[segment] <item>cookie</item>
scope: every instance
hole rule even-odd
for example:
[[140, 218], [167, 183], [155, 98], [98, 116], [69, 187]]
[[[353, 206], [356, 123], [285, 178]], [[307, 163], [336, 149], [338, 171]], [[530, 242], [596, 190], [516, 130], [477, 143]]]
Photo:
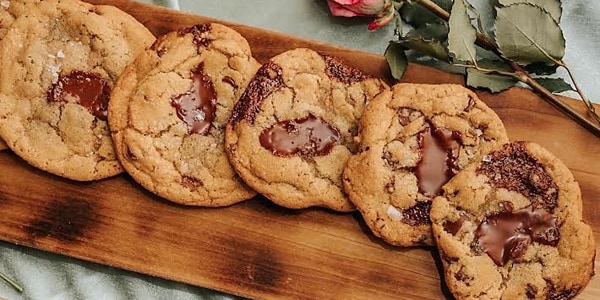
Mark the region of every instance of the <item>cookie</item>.
[[486, 152], [508, 141], [504, 126], [496, 114], [471, 91], [459, 85], [433, 85], [400, 83], [371, 102], [361, 117], [359, 130], [360, 151], [349, 160], [344, 171], [344, 188], [373, 233], [393, 245], [404, 246], [433, 245], [429, 215], [431, 200], [441, 192], [441, 188], [449, 179], [482, 153]]
[[585, 287], [594, 271], [595, 244], [592, 230], [582, 219], [582, 203], [580, 189], [572, 174], [558, 158], [537, 144], [526, 142], [513, 142], [484, 156], [463, 170], [444, 186], [443, 195], [434, 199], [431, 211], [432, 227], [444, 268], [446, 284], [457, 299], [569, 299], [574, 297]]
[[118, 158], [128, 173], [145, 188], [162, 197], [181, 204], [216, 207], [229, 205], [252, 197], [257, 193], [242, 182], [229, 163], [224, 146], [225, 128], [235, 103], [260, 65], [252, 56], [248, 43], [239, 33], [221, 24], [203, 24], [171, 32], [161, 37], [129, 66], [116, 85], [109, 107], [109, 122]]
[[329, 208], [338, 211], [352, 211], [354, 207], [344, 194], [341, 177], [343, 166], [358, 146], [352, 138], [356, 135], [358, 120], [366, 104], [374, 97], [388, 88], [385, 83], [345, 64], [337, 58], [320, 54], [309, 49], [299, 48], [279, 54], [261, 67], [236, 105], [226, 131], [226, 150], [232, 164], [245, 182], [270, 200], [284, 207], [295, 209], [317, 206]]
[[112, 6], [96, 6], [75, 0], [45, 0], [16, 19], [0, 44], [0, 54], [3, 58], [0, 62], [0, 135], [14, 152], [32, 165], [54, 174], [75, 180], [84, 181], [104, 178], [121, 173], [122, 169], [114, 153], [107, 122], [107, 105], [114, 84], [128, 63], [155, 40], [153, 35], [140, 23], [124, 12]]
[[[2, 39], [16, 18], [22, 14], [28, 11], [30, 5], [37, 5], [41, 0], [12, 0], [8, 1], [0, 1], [0, 40]], [[8, 147], [4, 141], [0, 138], [0, 150], [6, 149]]]

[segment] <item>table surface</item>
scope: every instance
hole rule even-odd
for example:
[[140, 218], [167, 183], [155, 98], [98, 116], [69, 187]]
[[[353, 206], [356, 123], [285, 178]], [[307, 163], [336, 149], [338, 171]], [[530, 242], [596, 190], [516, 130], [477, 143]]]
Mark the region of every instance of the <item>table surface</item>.
[[[229, 299], [233, 297], [206, 289], [160, 279], [82, 261], [3, 242], [0, 242], [0, 271], [15, 279], [25, 287], [24, 294], [19, 294], [8, 286], [0, 282], [0, 298], [16, 299]], [[379, 54], [383, 53], [389, 39], [393, 39], [393, 27], [388, 26], [373, 32], [366, 31], [367, 19], [349, 19], [332, 17], [327, 9], [326, 0], [224, 0], [220, 1], [204, 0], [144, 0], [147, 2], [179, 9], [203, 15], [321, 41], [350, 48]], [[565, 61], [571, 66], [579, 83], [590, 99], [600, 103], [600, 51], [596, 51], [600, 46], [600, 2], [589, 0], [564, 1], [562, 26], [567, 42]], [[487, 1], [471, 1], [476, 5]]]

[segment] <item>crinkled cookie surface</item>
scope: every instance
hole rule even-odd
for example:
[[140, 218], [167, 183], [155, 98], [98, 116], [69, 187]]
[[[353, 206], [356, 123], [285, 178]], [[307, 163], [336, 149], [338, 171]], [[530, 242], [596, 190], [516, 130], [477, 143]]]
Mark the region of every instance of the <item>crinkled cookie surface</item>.
[[344, 174], [344, 182], [346, 190], [372, 232], [390, 244], [402, 246], [433, 245], [429, 212], [432, 199], [441, 193], [442, 186], [453, 176], [480, 155], [508, 141], [504, 126], [496, 114], [471, 91], [459, 85], [436, 85], [399, 83], [393, 86], [391, 91], [382, 94], [369, 104], [361, 118], [359, 137], [361, 150], [348, 161]]
[[139, 53], [153, 42], [154, 37], [145, 27], [131, 16], [112, 6], [97, 6], [73, 0], [45, 0], [19, 17], [12, 25], [2, 41], [0, 51], [3, 58], [0, 62], [0, 135], [14, 152], [34, 166], [59, 176], [84, 181], [104, 178], [123, 172], [116, 158], [106, 120], [106, 111], [112, 88], [125, 67]]
[[252, 56], [248, 43], [240, 34], [228, 27], [218, 24], [202, 24], [166, 34], [158, 39], [154, 45], [137, 59], [126, 71], [118, 83], [109, 108], [109, 121], [118, 157], [129, 174], [147, 189], [162, 197], [181, 204], [205, 206], [225, 206], [253, 197], [256, 193], [241, 181], [230, 165], [224, 147], [224, 131], [235, 103], [260, 65]]
[[261, 67], [236, 106], [226, 132], [226, 147], [230, 160], [241, 177], [256, 190], [277, 204], [294, 209], [316, 206], [326, 207], [338, 211], [349, 211], [355, 209], [344, 193], [341, 177], [344, 165], [357, 148], [354, 138], [357, 132], [358, 120], [366, 104], [374, 97], [389, 88], [385, 83], [345, 64], [339, 59], [322, 55], [312, 50], [299, 48], [285, 52], [273, 58]]
[[526, 142], [513, 142], [484, 156], [463, 170], [445, 186], [443, 195], [434, 199], [431, 211], [432, 227], [445, 271], [445, 278], [447, 285], [457, 299], [570, 299], [576, 296], [588, 282], [594, 271], [595, 244], [592, 229], [582, 221], [582, 204], [579, 186], [566, 166], [552, 154], [537, 144]]

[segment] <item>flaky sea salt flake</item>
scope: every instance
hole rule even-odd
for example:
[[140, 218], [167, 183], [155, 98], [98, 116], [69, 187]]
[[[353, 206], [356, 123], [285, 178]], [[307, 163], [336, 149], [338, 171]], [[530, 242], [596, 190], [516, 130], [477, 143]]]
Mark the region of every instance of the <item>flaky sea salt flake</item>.
[[200, 122], [205, 120], [205, 112], [201, 110], [199, 111], [198, 112], [194, 118], [194, 120]]
[[52, 76], [52, 84], [57, 84], [59, 79], [60, 65], [55, 65], [53, 64], [48, 67], [48, 71], [51, 72]]
[[400, 211], [395, 207], [393, 205], [389, 205], [387, 211], [387, 215], [392, 219], [397, 221], [401, 221], [404, 218], [401, 211]]
[[477, 137], [481, 137], [483, 135], [483, 131], [481, 129], [477, 128], [476, 127], [475, 132], [477, 136]]
[[6, 9], [8, 9], [10, 6], [10, 1], [4, 0], [5, 1], [0, 1], [0, 6]]

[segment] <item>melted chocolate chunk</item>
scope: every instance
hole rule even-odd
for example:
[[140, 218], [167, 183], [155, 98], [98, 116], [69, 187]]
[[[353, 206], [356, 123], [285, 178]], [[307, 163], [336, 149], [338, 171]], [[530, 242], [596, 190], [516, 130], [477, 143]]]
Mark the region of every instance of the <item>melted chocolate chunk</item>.
[[475, 99], [470, 96], [469, 95], [469, 100], [467, 105], [464, 110], [464, 111], [468, 112], [472, 110], [475, 106], [476, 104]]
[[197, 189], [203, 186], [205, 184], [200, 179], [190, 176], [183, 175], [182, 177], [181, 184], [186, 187], [190, 189]]
[[280, 121], [262, 132], [260, 136], [260, 142], [263, 147], [278, 156], [287, 157], [298, 155], [302, 157], [310, 157], [327, 155], [333, 147], [341, 138], [339, 131], [324, 120], [311, 114], [301, 119]]
[[82, 71], [74, 71], [67, 75], [60, 75], [57, 82], [51, 86], [47, 93], [47, 102], [65, 102], [64, 96], [68, 94], [73, 97], [77, 98], [77, 103], [86, 108], [92, 115], [101, 120], [106, 121], [107, 117], [107, 110], [110, 97], [111, 89], [107, 82], [97, 74], [93, 73], [89, 73]]
[[534, 285], [528, 284], [526, 286], [526, 295], [528, 299], [535, 299], [537, 294], [538, 290]]
[[193, 36], [193, 42], [198, 48], [203, 47], [208, 47], [213, 40], [209, 38], [204, 34], [211, 30], [211, 24], [200, 24], [196, 25], [190, 27], [179, 30], [178, 33], [179, 36], [183, 36], [191, 33]]
[[448, 221], [443, 224], [443, 227], [445, 231], [453, 235], [455, 235], [458, 233], [467, 217], [463, 216], [465, 215], [461, 215], [459, 219], [453, 222]]
[[366, 80], [371, 77], [360, 70], [349, 66], [345, 64], [339, 59], [331, 56], [323, 55], [326, 65], [326, 72], [329, 77], [337, 80], [341, 82], [346, 84], [350, 84]]
[[234, 88], [235, 89], [239, 88], [238, 84], [235, 81], [232, 77], [228, 76], [224, 76], [222, 80], [224, 82], [228, 84]]
[[570, 289], [563, 289], [559, 290], [555, 288], [555, 287], [551, 282], [547, 281], [547, 293], [546, 300], [565, 300], [574, 298], [579, 292], [582, 288], [579, 286], [574, 286]]
[[196, 69], [192, 71], [192, 79], [193, 81], [191, 89], [185, 93], [171, 98], [171, 104], [176, 110], [178, 118], [182, 120], [187, 125], [189, 134], [197, 134], [208, 135], [214, 119], [216, 110], [216, 94], [212, 82], [207, 74], [203, 70], [204, 66], [202, 62]]
[[526, 151], [524, 142], [516, 142], [506, 145], [500, 150], [491, 153], [485, 157], [481, 165], [476, 172], [487, 176], [494, 187], [503, 188], [520, 193], [529, 199], [533, 204], [535, 208], [544, 208], [551, 211], [556, 207], [558, 200], [558, 187], [542, 165], [530, 154]]
[[256, 114], [259, 112], [262, 101], [272, 93], [280, 88], [284, 85], [281, 67], [271, 61], [263, 65], [257, 72], [253, 79], [249, 84], [237, 103], [235, 104], [230, 121], [230, 123], [234, 125], [242, 120], [246, 120], [251, 125], [253, 125], [255, 120]]
[[125, 153], [125, 157], [129, 160], [133, 160], [131, 161], [137, 160], [137, 158], [133, 153], [129, 147], [125, 147], [124, 151]]
[[436, 128], [431, 122], [427, 122], [425, 130], [418, 134], [418, 142], [421, 149], [422, 156], [415, 170], [415, 174], [418, 180], [419, 191], [424, 195], [430, 197], [434, 197], [440, 194], [442, 186], [450, 180], [459, 171], [458, 162], [459, 151], [461, 146], [461, 135], [457, 132], [447, 130], [443, 128]]
[[396, 188], [395, 186], [396, 184], [396, 178], [394, 177], [392, 177], [389, 182], [388, 181], [385, 185], [385, 190], [390, 194], [394, 192]]
[[477, 243], [480, 249], [489, 255], [492, 260], [499, 266], [505, 265], [510, 259], [514, 259], [522, 256], [531, 242], [535, 242], [546, 245], [556, 246], [560, 238], [560, 234], [559, 227], [556, 222], [556, 217], [544, 209], [530, 206], [514, 212], [510, 211], [505, 211], [487, 216], [479, 226], [476, 231]]
[[162, 48], [162, 45], [166, 36], [164, 36], [156, 39], [150, 47], [151, 50], [155, 51], [158, 57], [162, 57], [166, 52], [167, 50], [166, 48]]
[[402, 220], [405, 223], [412, 226], [426, 225], [431, 224], [431, 221], [429, 215], [431, 207], [431, 201], [424, 201], [422, 202], [417, 202], [417, 204], [410, 208], [406, 209], [401, 212], [403, 217]]
[[411, 108], [408, 108], [404, 107], [399, 109], [398, 110], [398, 120], [400, 124], [400, 125], [405, 126], [411, 123], [414, 119], [418, 118], [418, 116], [422, 115], [422, 113], [418, 111]]

